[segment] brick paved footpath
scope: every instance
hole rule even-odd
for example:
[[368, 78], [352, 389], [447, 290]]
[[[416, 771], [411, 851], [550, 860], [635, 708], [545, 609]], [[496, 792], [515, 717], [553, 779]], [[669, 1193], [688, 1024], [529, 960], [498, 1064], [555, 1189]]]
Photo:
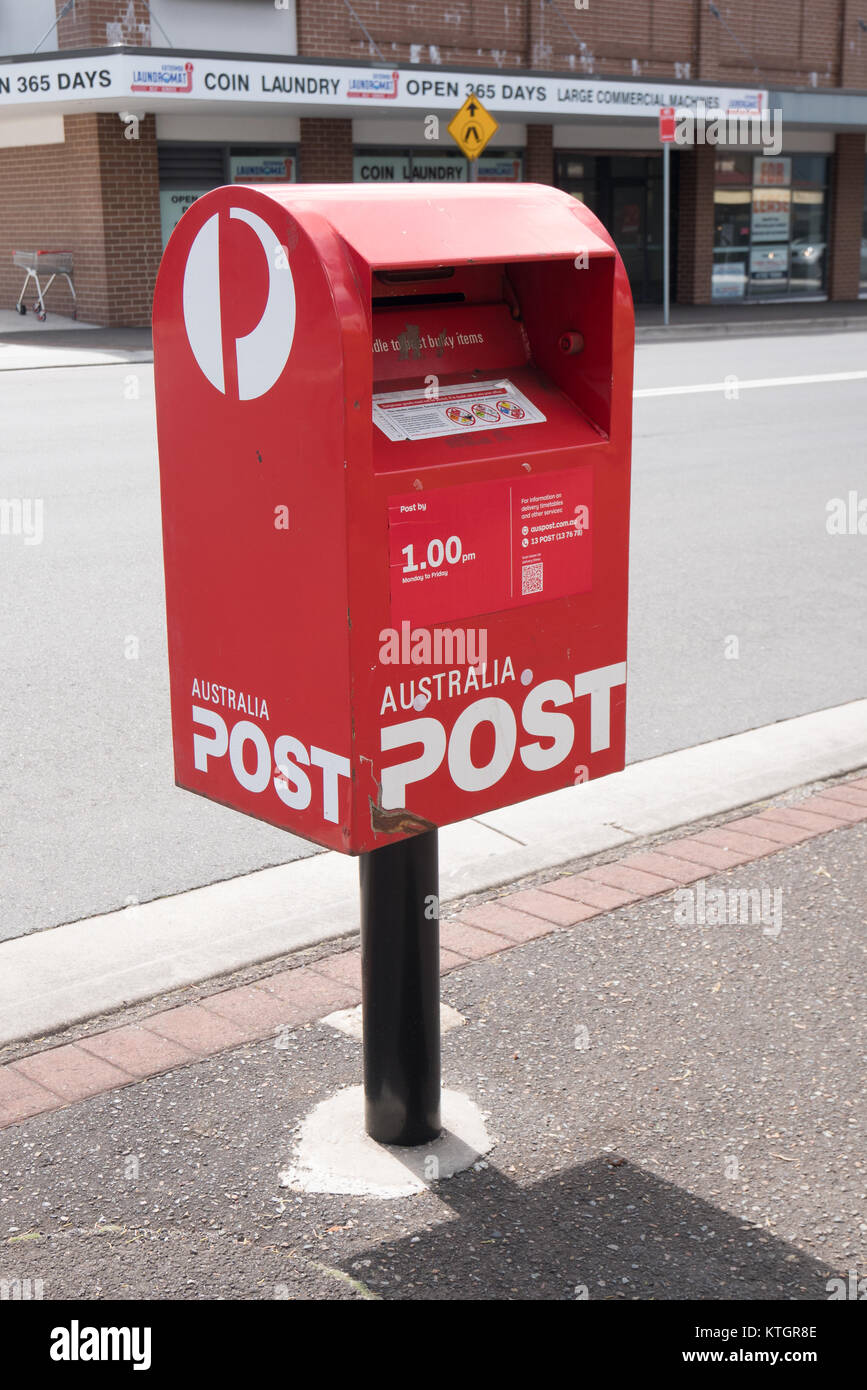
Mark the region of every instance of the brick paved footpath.
[[[195, 1062], [228, 1049], [296, 1027], [360, 1002], [360, 951], [356, 948], [219, 992], [201, 1000], [151, 1014], [143, 1022], [115, 1027], [60, 1045], [42, 1044], [40, 1049], [0, 1067], [0, 1128]], [[446, 973], [630, 903], [660, 895], [726, 869], [749, 863], [832, 830], [867, 820], [867, 776], [840, 783], [800, 801], [731, 820], [722, 825], [667, 840], [662, 844], [535, 887], [507, 893], [460, 911], [459, 916], [441, 921], [441, 971]]]

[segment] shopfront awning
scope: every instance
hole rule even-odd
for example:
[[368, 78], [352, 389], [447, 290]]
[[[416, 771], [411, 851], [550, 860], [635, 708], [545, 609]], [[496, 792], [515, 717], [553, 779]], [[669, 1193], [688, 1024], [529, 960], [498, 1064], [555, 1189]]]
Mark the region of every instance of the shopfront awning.
[[291, 58], [119, 47], [0, 58], [0, 115], [36, 110], [66, 114], [89, 111], [192, 112], [199, 114], [230, 111], [263, 114], [281, 108], [297, 115], [352, 117], [397, 112], [452, 114], [470, 94], [479, 97], [492, 114], [548, 123], [573, 118], [656, 120], [661, 106], [745, 115], [767, 108], [768, 91], [707, 84], [674, 84], [661, 80], [600, 79], [573, 73], [549, 74], [508, 70], [457, 71], [445, 68], [387, 68]]

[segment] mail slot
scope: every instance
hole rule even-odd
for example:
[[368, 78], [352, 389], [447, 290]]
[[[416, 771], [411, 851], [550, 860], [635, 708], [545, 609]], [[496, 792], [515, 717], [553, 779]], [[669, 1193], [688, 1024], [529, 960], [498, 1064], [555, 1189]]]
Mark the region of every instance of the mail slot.
[[467, 185], [440, 188], [301, 185], [221, 188], [199, 199], [180, 220], [163, 255], [154, 304], [154, 344], [175, 772], [178, 785], [325, 846], [354, 853], [622, 769], [624, 752], [633, 314], [626, 274], [609, 236], [586, 207], [547, 185]]

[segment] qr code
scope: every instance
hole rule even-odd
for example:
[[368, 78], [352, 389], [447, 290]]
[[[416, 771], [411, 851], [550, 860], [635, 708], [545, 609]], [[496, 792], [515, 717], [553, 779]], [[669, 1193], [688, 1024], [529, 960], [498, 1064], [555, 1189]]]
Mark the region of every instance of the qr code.
[[541, 593], [543, 589], [543, 563], [539, 562], [526, 565], [522, 568], [521, 583], [521, 589], [522, 595]]

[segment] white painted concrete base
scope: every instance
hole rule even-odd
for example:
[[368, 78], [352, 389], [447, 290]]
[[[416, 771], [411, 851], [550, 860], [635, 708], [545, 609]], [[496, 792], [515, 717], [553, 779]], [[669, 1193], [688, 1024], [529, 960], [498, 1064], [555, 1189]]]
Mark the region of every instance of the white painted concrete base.
[[[322, 1021], [358, 1041], [362, 1041], [362, 1015], [361, 1004], [352, 1008], [336, 1011], [322, 1019]], [[440, 1034], [442, 1035], [457, 1027], [462, 1026], [466, 1021], [465, 1017], [449, 1005], [441, 1001], [440, 1006]]]
[[364, 1104], [362, 1086], [343, 1089], [320, 1103], [302, 1122], [291, 1166], [280, 1174], [280, 1185], [299, 1192], [368, 1196], [387, 1199], [417, 1195], [436, 1183], [469, 1168], [493, 1147], [481, 1110], [463, 1093], [444, 1090], [442, 1096], [443, 1133], [431, 1144], [410, 1148], [380, 1145], [370, 1138], [364, 1130]]

